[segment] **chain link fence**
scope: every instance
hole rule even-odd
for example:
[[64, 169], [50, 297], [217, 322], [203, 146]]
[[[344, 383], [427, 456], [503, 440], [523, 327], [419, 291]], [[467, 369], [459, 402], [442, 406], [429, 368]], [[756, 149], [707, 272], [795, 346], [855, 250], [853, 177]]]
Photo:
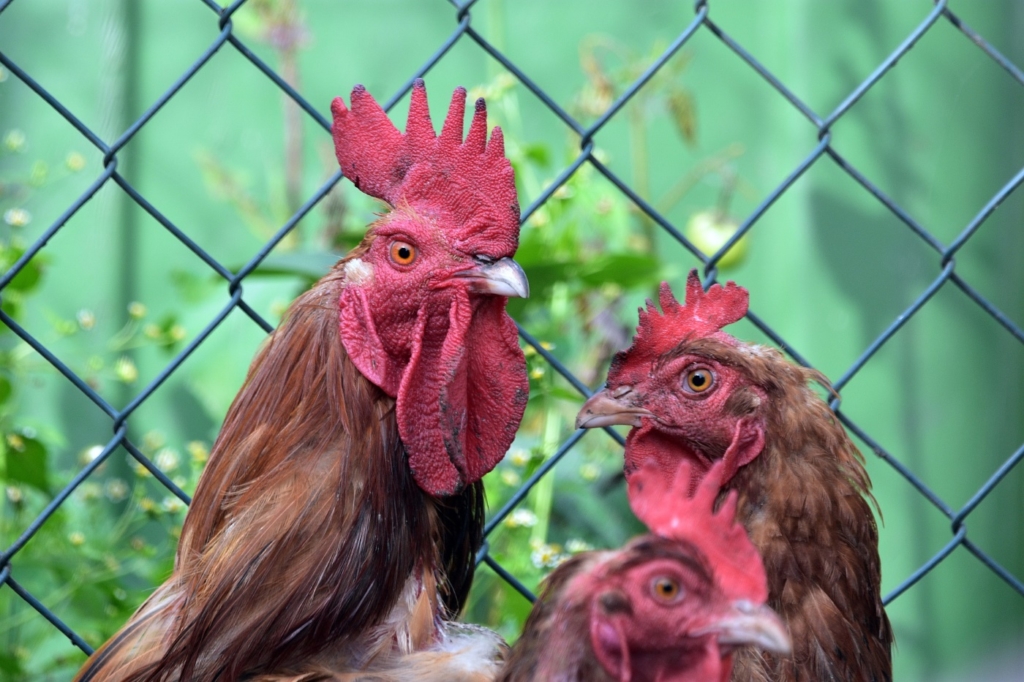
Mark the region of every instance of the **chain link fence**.
[[[946, 544], [884, 597], [889, 604], [961, 547], [1024, 597], [1024, 583], [971, 541], [967, 523], [969, 516], [1024, 457], [1024, 445], [1012, 452], [963, 506], [956, 508], [943, 499], [840, 408], [840, 392], [904, 324], [923, 309], [941, 287], [956, 287], [1022, 345], [1024, 330], [957, 273], [955, 256], [1003, 201], [1024, 181], [1024, 168], [1011, 177], [948, 244], [939, 240], [833, 147], [833, 128], [868, 91], [875, 87], [924, 35], [942, 23], [949, 24], [1024, 88], [1024, 72], [951, 11], [945, 0], [935, 3], [909, 36], [833, 110], [823, 114], [811, 108], [709, 16], [709, 2], [698, 0], [692, 22], [592, 125], [584, 126], [474, 27], [472, 10], [477, 0], [451, 1], [452, 33], [383, 106], [389, 110], [409, 91], [415, 79], [426, 76], [459, 41], [474, 43], [510, 72], [581, 140], [578, 155], [521, 214], [525, 222], [584, 164], [590, 165], [702, 264], [705, 287], [717, 280], [719, 259], [815, 164], [830, 163], [841, 169], [934, 252], [934, 280], [889, 325], [834, 382], [836, 395], [831, 404], [841, 422], [950, 521], [950, 538]], [[807, 139], [812, 149], [742, 222], [734, 236], [716, 253], [703, 253], [673, 224], [594, 154], [594, 138], [691, 38], [701, 31], [710, 33], [744, 62], [796, 111], [813, 124], [816, 135]], [[210, 0], [203, 0], [220, 32], [202, 55], [115, 140], [104, 140], [6, 53], [0, 50], [0, 63], [64, 118], [103, 155], [103, 171], [0, 278], [0, 294], [22, 270], [97, 192], [110, 182], [115, 184], [225, 282], [227, 299], [217, 316], [122, 408], [109, 403], [29, 331], [3, 311], [0, 319], [108, 416], [113, 433], [100, 454], [91, 460], [0, 555], [0, 582], [22, 598], [87, 654], [93, 650], [79, 635], [16, 579], [18, 554], [77, 487], [122, 447], [186, 505], [190, 497], [155, 465], [128, 435], [128, 420], [237, 307], [268, 333], [273, 326], [245, 301], [245, 280], [342, 178], [338, 171], [322, 184], [243, 267], [234, 272], [214, 258], [125, 179], [118, 169], [119, 153], [220, 49], [234, 50], [274, 83], [329, 135], [330, 121], [236, 35], [231, 19], [246, 0], [222, 6]], [[530, 490], [554, 469], [587, 432], [579, 429], [560, 445], [500, 510], [490, 515], [485, 532], [488, 536], [526, 497]], [[594, 390], [574, 375], [553, 352], [520, 325], [520, 336], [579, 392], [581, 400]], [[753, 310], [747, 318], [797, 362], [809, 366], [808, 361]], [[486, 542], [477, 557], [528, 599], [535, 595], [490, 555]], [[607, 428], [607, 433], [621, 445], [622, 436]], [[1, 14], [14, 0], [0, 1]]]

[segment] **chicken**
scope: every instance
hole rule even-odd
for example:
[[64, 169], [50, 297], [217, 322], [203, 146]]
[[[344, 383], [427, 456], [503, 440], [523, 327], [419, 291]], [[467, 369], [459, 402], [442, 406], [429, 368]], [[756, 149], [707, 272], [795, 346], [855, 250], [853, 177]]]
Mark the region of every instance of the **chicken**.
[[562, 682], [722, 682], [729, 679], [735, 649], [752, 645], [783, 653], [789, 650], [789, 639], [778, 617], [764, 605], [768, 592], [762, 561], [742, 528], [735, 520], [735, 493], [716, 513], [712, 512], [724, 469], [722, 462], [715, 464], [691, 497], [691, 465], [683, 461], [673, 481], [652, 465], [635, 472], [629, 481], [632, 507], [654, 534], [638, 537], [619, 550], [578, 553], [548, 576], [542, 592], [498, 680], [504, 682], [547, 680]]
[[634, 344], [613, 359], [606, 388], [587, 400], [578, 417], [576, 426], [590, 428], [615, 424], [634, 426], [627, 437], [624, 468], [627, 480], [648, 463], [667, 474], [683, 460], [691, 463], [699, 477], [728, 452], [724, 487], [738, 492], [738, 516], [763, 558], [768, 577], [769, 605], [781, 615], [794, 641], [791, 657], [744, 651], [736, 656], [734, 680], [881, 682], [891, 680], [892, 631], [881, 601], [877, 527], [870, 506], [870, 482], [861, 456], [828, 407], [808, 385], [811, 380], [829, 387], [822, 374], [790, 363], [775, 349], [738, 341], [720, 329], [747, 314], [748, 291], [731, 283], [704, 292], [695, 270], [689, 274], [685, 305], [678, 304], [667, 284], [660, 285], [661, 314], [650, 304], [642, 311]]
[[496, 465], [512, 442], [528, 398], [528, 379], [515, 325], [505, 312], [506, 297], [529, 295], [524, 272], [511, 258], [518, 245], [519, 217], [513, 169], [504, 155], [501, 131], [496, 127], [487, 142], [485, 102], [479, 99], [466, 140], [462, 141], [466, 90], [456, 89], [440, 136], [434, 136], [422, 80], [413, 87], [406, 134], [399, 133], [363, 86], [354, 87], [349, 110], [339, 97], [333, 103], [335, 148], [343, 171], [363, 192], [386, 201], [393, 209], [370, 226], [361, 244], [291, 306], [283, 323], [262, 347], [227, 415], [185, 521], [172, 574], [80, 672], [78, 680], [240, 680], [297, 668], [360, 669], [384, 665], [383, 660], [443, 645], [448, 635], [445, 621], [457, 615], [467, 594], [483, 534], [483, 475]]

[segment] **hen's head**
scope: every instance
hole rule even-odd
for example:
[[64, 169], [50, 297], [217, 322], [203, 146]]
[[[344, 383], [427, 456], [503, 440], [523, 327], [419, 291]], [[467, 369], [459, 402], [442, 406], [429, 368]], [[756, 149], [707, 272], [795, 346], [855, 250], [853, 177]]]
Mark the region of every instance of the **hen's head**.
[[646, 462], [656, 462], [665, 476], [672, 476], [681, 459], [693, 463], [698, 478], [731, 449], [733, 466], [725, 472], [724, 481], [730, 480], [737, 469], [759, 456], [765, 444], [765, 410], [771, 381], [758, 357], [766, 349], [741, 343], [720, 329], [742, 318], [748, 309], [748, 291], [730, 282], [724, 287], [715, 284], [705, 293], [695, 270], [691, 272], [687, 281], [685, 306], [678, 304], [666, 282], [660, 286], [661, 314], [650, 301], [646, 310], [641, 309], [638, 330], [632, 346], [613, 357], [606, 387], [586, 402], [577, 419], [577, 426], [589, 428], [618, 424], [635, 426], [627, 438], [626, 476]]
[[519, 214], [513, 168], [505, 157], [501, 130], [495, 127], [488, 141], [485, 101], [478, 100], [468, 135], [462, 139], [466, 90], [456, 89], [441, 134], [436, 136], [430, 120], [424, 84], [418, 80], [413, 87], [405, 135], [399, 132], [363, 86], [354, 87], [349, 109], [339, 97], [332, 102], [334, 147], [343, 173], [363, 192], [386, 201], [393, 209], [371, 226], [363, 242], [344, 263], [344, 282], [339, 304], [341, 341], [359, 372], [395, 399], [398, 426], [416, 482], [432, 495], [454, 494], [492, 469], [509, 447], [522, 417], [528, 394], [525, 360], [517, 342], [516, 327], [505, 312], [506, 296], [528, 296], [527, 277], [512, 258], [518, 244]]
[[731, 653], [740, 646], [754, 646], [778, 653], [789, 652], [791, 642], [779, 617], [765, 605], [768, 595], [767, 580], [761, 559], [742, 527], [736, 522], [734, 493], [716, 514], [712, 512], [725, 466], [718, 461], [699, 484], [691, 499], [691, 466], [683, 462], [673, 481], [649, 465], [630, 478], [629, 495], [633, 509], [654, 534], [636, 539], [581, 581], [576, 588], [591, 593], [590, 636], [593, 649], [601, 665], [615, 679], [686, 682], [700, 680], [728, 680], [731, 672]]

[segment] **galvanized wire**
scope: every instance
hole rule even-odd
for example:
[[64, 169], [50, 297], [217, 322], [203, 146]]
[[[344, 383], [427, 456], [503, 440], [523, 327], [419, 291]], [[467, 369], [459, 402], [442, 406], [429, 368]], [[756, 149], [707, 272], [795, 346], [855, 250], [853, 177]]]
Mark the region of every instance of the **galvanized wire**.
[[[709, 1], [697, 0], [694, 19], [653, 63], [589, 126], [584, 126], [554, 101], [533, 79], [473, 28], [471, 10], [477, 0], [452, 1], [454, 30], [384, 105], [389, 111], [410, 89], [415, 79], [427, 74], [459, 40], [473, 42], [510, 72], [580, 139], [580, 153], [521, 214], [524, 222], [586, 163], [606, 178], [642, 212], [702, 263], [705, 287], [716, 281], [719, 260], [810, 167], [828, 158], [937, 253], [935, 278], [834, 383], [836, 395], [831, 404], [841, 422], [951, 521], [951, 538], [884, 598], [887, 604], [896, 599], [961, 546], [1023, 596], [1024, 584], [969, 539], [966, 522], [972, 512], [1024, 457], [1024, 444], [1010, 455], [961, 509], [955, 509], [840, 409], [839, 393], [881, 347], [943, 287], [950, 282], [1023, 345], [1023, 329], [977, 291], [956, 272], [955, 255], [1001, 203], [1024, 182], [1024, 168], [1012, 177], [949, 244], [944, 244], [832, 147], [832, 127], [927, 33], [943, 19], [1024, 87], [1024, 72], [949, 9], [946, 0], [940, 0], [894, 51], [827, 116], [818, 114], [709, 17]], [[782, 99], [813, 124], [815, 133], [808, 137], [808, 153], [740, 225], [735, 235], [715, 253], [703, 253], [672, 223], [594, 156], [593, 138], [682, 47], [703, 29], [718, 39], [776, 91]], [[13, 279], [103, 186], [112, 181], [227, 284], [228, 302], [209, 323], [164, 369], [121, 410], [110, 405], [39, 340], [1, 310], [0, 319], [108, 416], [114, 433], [99, 455], [89, 462], [0, 555], [0, 583], [8, 586], [87, 654], [92, 651], [85, 641], [13, 578], [17, 554], [59, 507], [118, 447], [122, 447], [186, 505], [190, 497], [162, 473], [127, 437], [128, 418], [236, 308], [269, 333], [273, 327], [244, 300], [244, 281], [295, 226], [342, 178], [340, 171], [332, 175], [237, 273], [215, 259], [151, 203], [118, 172], [118, 154], [153, 117], [221, 48], [230, 44], [327, 132], [331, 128], [327, 118], [245, 45], [233, 31], [232, 16], [247, 0], [238, 0], [225, 7], [211, 0], [201, 0], [214, 14], [218, 35], [200, 57], [115, 140], [108, 144], [36, 80], [0, 49], [0, 63], [64, 118], [103, 155], [103, 171], [0, 278], [0, 296]], [[587, 433], [577, 429], [488, 521], [484, 534], [488, 536]], [[520, 325], [520, 336], [585, 398], [592, 390]], [[529, 600], [535, 595], [491, 556], [487, 542], [476, 557]], [[746, 317], [800, 365], [810, 366], [805, 358], [753, 311]], [[621, 446], [624, 440], [616, 431], [606, 430]], [[14, 1], [0, 1], [0, 14]]]

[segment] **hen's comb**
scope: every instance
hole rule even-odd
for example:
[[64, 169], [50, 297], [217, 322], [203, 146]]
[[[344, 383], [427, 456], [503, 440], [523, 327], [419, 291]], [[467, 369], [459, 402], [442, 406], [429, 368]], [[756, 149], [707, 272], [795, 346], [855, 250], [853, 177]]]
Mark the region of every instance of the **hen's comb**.
[[631, 507], [638, 518], [655, 534], [666, 538], [687, 541], [698, 547], [707, 557], [716, 580], [729, 598], [750, 600], [762, 604], [767, 598], [767, 579], [761, 558], [742, 525], [736, 521], [737, 493], [731, 490], [716, 513], [713, 507], [721, 489], [728, 456], [715, 463], [697, 484], [693, 495], [693, 470], [690, 462], [683, 460], [672, 480], [667, 480], [662, 471], [650, 463], [632, 473], [628, 480], [628, 495]]
[[720, 331], [722, 327], [742, 319], [748, 310], [749, 295], [746, 289], [729, 281], [724, 287], [716, 283], [705, 293], [696, 270], [691, 270], [687, 279], [685, 305], [679, 305], [666, 281], [661, 283], [659, 293], [661, 314], [650, 300], [646, 309], [639, 310], [639, 322], [633, 347], [642, 351], [647, 350], [660, 354], [674, 347], [684, 338], [696, 338], [708, 336]]
[[500, 128], [495, 127], [488, 142], [486, 106], [483, 99], [478, 99], [468, 135], [462, 140], [466, 93], [464, 88], [456, 88], [440, 135], [436, 136], [430, 118], [424, 82], [418, 78], [413, 85], [405, 134], [400, 133], [373, 97], [360, 84], [354, 87], [348, 109], [340, 97], [333, 100], [331, 108], [334, 118], [332, 130], [337, 158], [344, 174], [364, 193], [382, 199], [394, 207], [404, 202], [438, 220], [446, 230], [453, 230], [456, 240], [481, 230], [490, 231], [489, 237], [518, 238], [519, 214], [513, 169], [504, 155], [503, 137]]

